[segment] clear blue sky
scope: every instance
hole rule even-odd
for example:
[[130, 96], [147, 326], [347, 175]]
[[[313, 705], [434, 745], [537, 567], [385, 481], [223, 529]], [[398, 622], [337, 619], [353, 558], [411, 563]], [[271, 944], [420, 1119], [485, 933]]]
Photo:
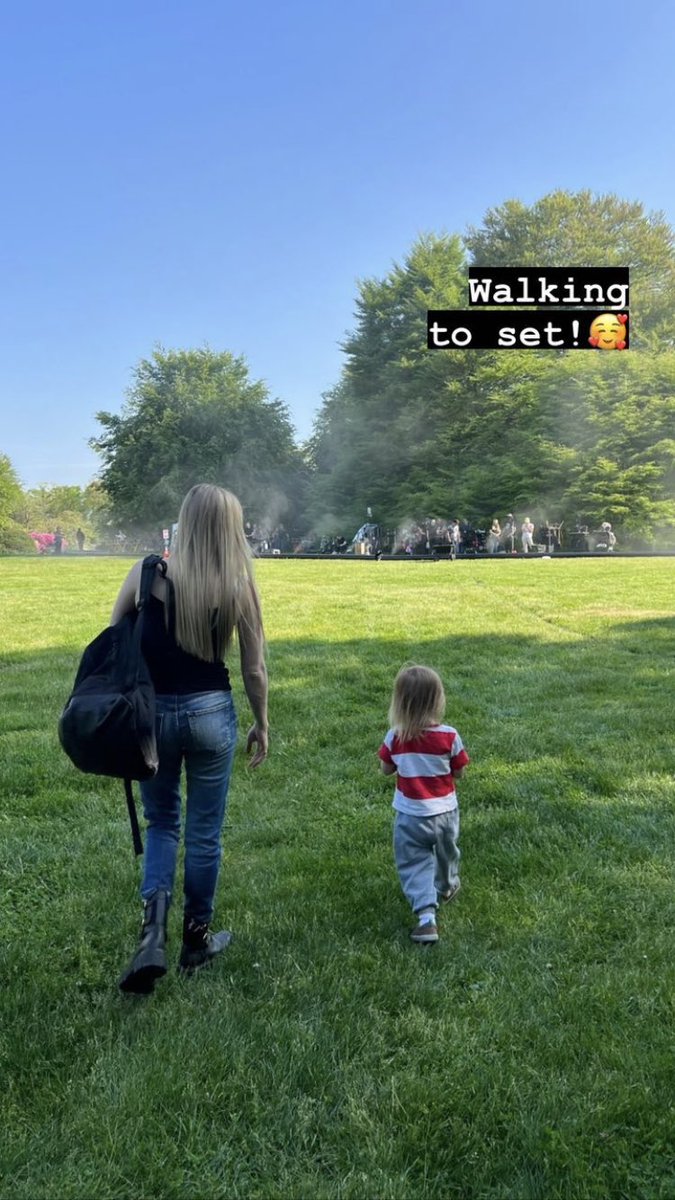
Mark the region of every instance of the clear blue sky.
[[175, 348], [207, 345], [245, 355], [253, 377], [266, 379], [271, 395], [287, 403], [300, 438], [307, 436], [324, 392], [337, 381], [341, 366], [340, 341], [352, 324], [357, 277], [384, 275], [421, 232], [460, 232], [510, 196], [532, 202], [555, 187], [611, 191], [675, 218], [673, 139], [675, 7], [670, 0], [637, 6], [483, 0], [343, 0], [338, 4], [227, 0], [106, 0], [102, 3], [25, 1], [5, 7], [0, 22], [2, 176], [0, 236], [4, 286], [0, 300], [2, 387], [0, 451], [9, 455], [24, 485], [89, 482], [99, 462], [86, 443], [98, 430], [96, 410], [120, 411], [135, 363], [158, 343]]

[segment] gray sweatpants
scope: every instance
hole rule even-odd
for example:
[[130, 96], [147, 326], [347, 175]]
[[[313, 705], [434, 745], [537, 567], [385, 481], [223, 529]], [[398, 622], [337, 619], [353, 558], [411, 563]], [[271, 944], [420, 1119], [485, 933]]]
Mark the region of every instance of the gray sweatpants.
[[396, 811], [393, 838], [395, 860], [402, 888], [415, 913], [437, 906], [437, 893], [447, 893], [458, 883], [458, 869], [460, 854], [457, 844], [459, 832], [459, 810], [429, 816], [416, 816]]

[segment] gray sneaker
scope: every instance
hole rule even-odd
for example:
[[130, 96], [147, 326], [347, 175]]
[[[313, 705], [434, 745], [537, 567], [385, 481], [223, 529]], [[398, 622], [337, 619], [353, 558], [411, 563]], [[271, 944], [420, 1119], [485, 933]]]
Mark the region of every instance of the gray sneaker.
[[429, 944], [437, 942], [439, 938], [438, 930], [436, 924], [431, 922], [419, 923], [414, 930], [412, 930], [410, 936], [412, 941], [421, 944]]
[[460, 889], [461, 885], [458, 879], [451, 889], [446, 893], [439, 893], [440, 902], [444, 904], [448, 903], [455, 899]]

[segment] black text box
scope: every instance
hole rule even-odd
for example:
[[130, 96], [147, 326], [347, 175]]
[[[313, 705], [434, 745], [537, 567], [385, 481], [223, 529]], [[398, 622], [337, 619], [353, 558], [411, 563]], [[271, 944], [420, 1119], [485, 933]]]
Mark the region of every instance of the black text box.
[[565, 305], [625, 310], [629, 307], [629, 269], [622, 267], [584, 267], [552, 268], [522, 267], [471, 267], [469, 271], [469, 304], [499, 306], [526, 305], [557, 307]]
[[[619, 313], [607, 310], [564, 310], [526, 311], [512, 309], [508, 312], [498, 311], [471, 310], [428, 310], [428, 349], [552, 349], [556, 350], [583, 349], [627, 349], [629, 345], [629, 317], [627, 312]], [[591, 338], [597, 339], [593, 345]]]

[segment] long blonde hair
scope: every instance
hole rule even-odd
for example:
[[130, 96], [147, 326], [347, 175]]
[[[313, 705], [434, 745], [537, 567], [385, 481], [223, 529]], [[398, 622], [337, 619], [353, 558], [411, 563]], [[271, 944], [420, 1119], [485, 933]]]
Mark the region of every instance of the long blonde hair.
[[407, 741], [421, 734], [428, 726], [440, 723], [445, 711], [446, 700], [442, 682], [438, 674], [433, 670], [425, 666], [412, 664], [404, 667], [399, 671], [395, 681], [388, 717], [391, 726], [402, 741]]
[[241, 504], [234, 494], [217, 485], [199, 484], [190, 489], [183, 501], [179, 514], [175, 548], [169, 561], [168, 571], [175, 588], [176, 614], [175, 632], [177, 643], [186, 651], [205, 661], [221, 660], [230, 645], [235, 628], [242, 622], [251, 630], [262, 629], [260, 602], [253, 575], [251, 550], [245, 537]]

